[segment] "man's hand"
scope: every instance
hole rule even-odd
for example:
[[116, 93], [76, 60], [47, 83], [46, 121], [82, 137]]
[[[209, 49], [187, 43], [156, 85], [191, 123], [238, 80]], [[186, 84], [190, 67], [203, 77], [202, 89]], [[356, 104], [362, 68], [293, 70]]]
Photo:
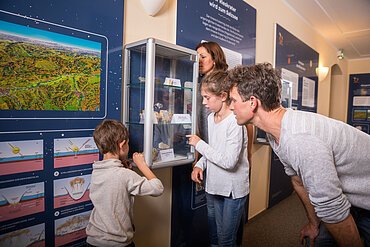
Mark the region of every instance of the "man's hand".
[[320, 220], [316, 215], [314, 208], [311, 203], [307, 192], [303, 185], [303, 183], [301, 179], [297, 176], [292, 176], [291, 179], [293, 187], [302, 203], [305, 209], [306, 213], [309, 223], [303, 227], [300, 233], [300, 239], [302, 244], [303, 244], [304, 238], [307, 237], [309, 238], [311, 247], [314, 246], [314, 241], [317, 236], [318, 236], [319, 230]]
[[191, 179], [195, 182], [201, 184], [203, 180], [203, 170], [198, 167], [194, 167], [192, 172], [191, 175]]
[[305, 237], [308, 237], [310, 242], [310, 247], [314, 247], [314, 243], [315, 239], [318, 235], [319, 234], [319, 230], [318, 226], [313, 225], [313, 224], [308, 223], [301, 229], [300, 236], [300, 240], [302, 245], [304, 245], [304, 241]]

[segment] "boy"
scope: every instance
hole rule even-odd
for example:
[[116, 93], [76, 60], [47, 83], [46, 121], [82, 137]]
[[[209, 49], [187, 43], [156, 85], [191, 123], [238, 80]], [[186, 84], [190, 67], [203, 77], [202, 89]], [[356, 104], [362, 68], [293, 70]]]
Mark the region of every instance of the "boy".
[[142, 153], [133, 153], [133, 160], [145, 177], [142, 177], [127, 167], [127, 155], [129, 150], [128, 141], [128, 132], [125, 126], [121, 123], [115, 120], [105, 120], [97, 126], [93, 134], [94, 140], [103, 156], [103, 160], [94, 162], [90, 188], [90, 198], [94, 206], [86, 229], [88, 246], [121, 246], [134, 247], [133, 238], [134, 233], [133, 218], [133, 204], [135, 195], [145, 195], [158, 196], [162, 194], [164, 189], [161, 182], [148, 167]]

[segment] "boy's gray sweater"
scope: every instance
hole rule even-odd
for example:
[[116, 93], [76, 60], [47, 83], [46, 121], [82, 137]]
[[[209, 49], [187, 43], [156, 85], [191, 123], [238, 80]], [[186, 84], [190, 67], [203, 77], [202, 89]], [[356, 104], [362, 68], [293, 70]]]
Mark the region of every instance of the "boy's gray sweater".
[[90, 188], [90, 198], [94, 206], [90, 218], [88, 225], [86, 229], [88, 243], [95, 246], [128, 246], [132, 241], [134, 233], [133, 220], [133, 204], [135, 195], [145, 195], [158, 196], [162, 194], [164, 189], [160, 179], [154, 179], [148, 180], [130, 169], [124, 168], [120, 160], [116, 159], [107, 159], [109, 160], [98, 161], [93, 164], [93, 169]]

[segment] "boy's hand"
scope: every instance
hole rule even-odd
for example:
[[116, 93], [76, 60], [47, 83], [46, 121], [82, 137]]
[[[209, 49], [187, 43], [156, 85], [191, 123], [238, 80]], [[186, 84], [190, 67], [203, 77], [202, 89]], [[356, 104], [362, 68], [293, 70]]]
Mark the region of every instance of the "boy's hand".
[[133, 155], [133, 160], [135, 164], [139, 167], [143, 165], [146, 165], [145, 159], [143, 153], [141, 153], [135, 152]]
[[189, 144], [195, 147], [197, 144], [201, 139], [201, 138], [196, 135], [186, 135], [187, 139], [188, 137]]
[[139, 169], [148, 180], [155, 178], [156, 178], [155, 174], [151, 171], [146, 162], [144, 157], [143, 153], [141, 153], [135, 152], [133, 155], [133, 160], [135, 164], [136, 164]]

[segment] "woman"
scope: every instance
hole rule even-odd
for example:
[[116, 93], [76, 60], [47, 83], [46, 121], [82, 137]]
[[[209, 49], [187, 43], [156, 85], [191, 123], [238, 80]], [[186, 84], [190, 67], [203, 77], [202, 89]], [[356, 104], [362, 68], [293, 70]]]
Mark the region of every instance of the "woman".
[[[198, 133], [200, 137], [207, 142], [208, 141], [208, 137], [207, 118], [210, 112], [203, 106], [202, 101], [202, 97], [200, 93], [200, 83], [203, 77], [216, 70], [226, 71], [228, 68], [225, 55], [222, 49], [218, 43], [211, 41], [200, 42], [196, 47], [196, 50], [198, 54], [199, 58], [199, 69], [200, 79], [198, 85], [199, 92], [197, 100], [198, 118], [199, 119], [198, 126]], [[248, 134], [248, 160], [251, 165], [251, 152], [253, 136], [253, 126], [249, 124], [246, 125]], [[198, 159], [198, 154], [196, 154], [196, 161], [193, 163], [195, 164]]]
[[198, 127], [198, 134], [204, 141], [208, 142], [208, 137], [207, 118], [210, 112], [203, 106], [202, 101], [202, 97], [200, 93], [200, 83], [203, 77], [216, 70], [227, 71], [228, 67], [224, 53], [220, 46], [215, 42], [210, 41], [208, 42], [202, 42], [197, 45], [196, 48], [199, 58], [199, 67], [200, 79], [198, 85], [199, 92], [197, 98], [198, 120], [199, 118]]
[[198, 44], [196, 48], [197, 52], [199, 56], [199, 71], [202, 77], [203, 76], [209, 74], [211, 71], [216, 70], [227, 71], [228, 67], [224, 53], [220, 46], [215, 42], [209, 41], [211, 42], [203, 42]]

